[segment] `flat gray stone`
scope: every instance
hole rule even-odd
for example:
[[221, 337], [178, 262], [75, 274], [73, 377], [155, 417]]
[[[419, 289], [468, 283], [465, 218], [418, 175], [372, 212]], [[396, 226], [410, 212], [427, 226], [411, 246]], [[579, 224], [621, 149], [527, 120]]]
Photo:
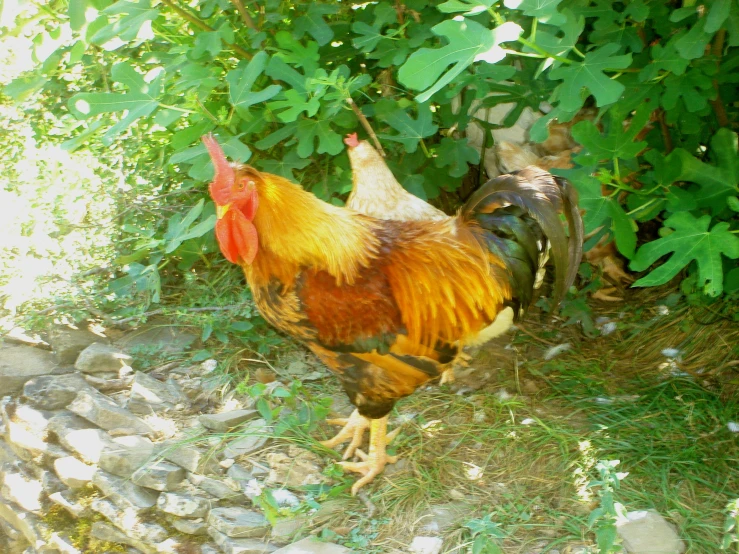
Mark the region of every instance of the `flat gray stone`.
[[91, 482], [96, 470], [94, 466], [86, 464], [74, 457], [70, 456], [65, 457], [54, 460], [54, 470], [61, 481], [70, 488], [75, 489], [84, 487]]
[[105, 445], [98, 458], [97, 462], [100, 468], [119, 477], [129, 478], [140, 468], [152, 460], [156, 453], [156, 447], [151, 441], [143, 437], [132, 435], [112, 438]]
[[240, 431], [244, 436], [231, 442], [225, 447], [223, 454], [227, 458], [235, 458], [239, 456], [252, 454], [265, 447], [272, 434], [272, 429], [267, 424], [265, 420], [261, 418], [251, 421], [242, 427]]
[[204, 414], [199, 416], [200, 423], [206, 428], [219, 433], [224, 433], [246, 421], [260, 417], [258, 410], [234, 410], [232, 411], [214, 414]]
[[439, 537], [416, 536], [412, 540], [411, 544], [409, 546], [409, 554], [440, 554], [443, 546], [443, 539]]
[[426, 535], [440, 535], [455, 525], [470, 512], [470, 506], [462, 502], [453, 502], [429, 507], [418, 519], [423, 522], [420, 532]]
[[199, 536], [208, 534], [208, 525], [202, 518], [195, 520], [175, 518], [172, 518], [171, 525], [180, 532], [185, 534]]
[[233, 501], [237, 501], [245, 502], [246, 498], [242, 494], [240, 487], [236, 482], [232, 484], [227, 481], [212, 478], [192, 473], [190, 473], [187, 478], [191, 483], [214, 497], [221, 499], [227, 499]]
[[54, 532], [49, 538], [48, 543], [51, 546], [55, 548], [62, 554], [84, 554], [75, 547], [68, 535], [61, 533]]
[[0, 519], [4, 520], [14, 529], [24, 536], [32, 548], [39, 550], [45, 547], [44, 535], [51, 532], [42, 522], [38, 517], [31, 513], [25, 511], [19, 507], [10, 503], [0, 502]]
[[157, 548], [144, 542], [129, 537], [119, 529], [107, 523], [101, 521], [93, 522], [90, 534], [93, 538], [103, 541], [130, 546], [146, 554], [158, 554]]
[[268, 522], [264, 516], [260, 513], [243, 508], [237, 507], [225, 507], [221, 508], [215, 508], [211, 510], [208, 516], [208, 524], [216, 530], [232, 538], [251, 538], [264, 536], [268, 532], [270, 527]]
[[160, 454], [164, 459], [182, 467], [188, 471], [194, 473], [211, 473], [218, 472], [220, 468], [214, 452], [192, 444], [185, 444], [175, 441], [168, 441], [163, 444]]
[[156, 505], [158, 498], [158, 493], [154, 491], [139, 486], [126, 479], [123, 479], [99, 470], [93, 476], [92, 482], [103, 494], [108, 499], [122, 509], [128, 509], [137, 513], [149, 509]]
[[75, 363], [75, 369], [85, 373], [118, 373], [123, 366], [130, 366], [132, 359], [130, 355], [115, 347], [101, 342], [91, 344], [80, 353]]
[[309, 537], [275, 551], [274, 554], [352, 554], [351, 550], [343, 546], [332, 543], [322, 542], [314, 537]]
[[188, 349], [197, 339], [197, 335], [183, 330], [179, 327], [173, 326], [159, 325], [142, 328], [135, 330], [116, 342], [121, 347], [131, 352], [138, 351], [150, 353], [157, 353], [178, 354]]
[[132, 476], [132, 481], [137, 485], [159, 491], [171, 491], [177, 489], [186, 476], [186, 470], [174, 464], [164, 461], [158, 461], [153, 463], [144, 465], [135, 472]]
[[223, 554], [269, 554], [278, 551], [276, 547], [262, 541], [253, 539], [233, 539], [211, 527], [208, 531], [208, 533], [218, 546]]
[[622, 540], [622, 545], [629, 554], [682, 554], [686, 547], [673, 526], [658, 513], [652, 510], [632, 511], [626, 514], [627, 521], [617, 523], [617, 531]]
[[91, 509], [101, 514], [111, 523], [120, 530], [127, 536], [133, 539], [150, 543], [155, 543], [164, 541], [168, 536], [167, 531], [160, 525], [153, 523], [148, 523], [141, 520], [138, 516], [138, 512], [127, 509], [120, 509], [112, 502], [106, 499], [94, 499], [91, 504]]
[[16, 504], [26, 511], [35, 513], [40, 515], [46, 495], [41, 482], [28, 475], [17, 466], [7, 464], [0, 469], [0, 494], [5, 500]]
[[25, 461], [29, 461], [34, 457], [45, 455], [52, 458], [62, 457], [66, 455], [62, 448], [47, 442], [46, 438], [53, 412], [48, 412], [37, 410], [27, 405], [19, 404], [15, 401], [5, 397], [0, 403], [0, 417], [5, 428], [5, 439], [15, 454]]
[[51, 494], [48, 498], [55, 504], [63, 508], [74, 518], [86, 517], [90, 515], [90, 510], [74, 499], [70, 491], [62, 491]]
[[175, 516], [187, 518], [201, 518], [207, 516], [211, 508], [212, 503], [208, 500], [204, 498], [195, 496], [168, 492], [164, 492], [159, 497], [157, 501], [157, 507], [164, 512]]
[[90, 391], [94, 390], [78, 372], [61, 375], [47, 375], [36, 377], [26, 382], [23, 388], [23, 397], [27, 404], [36, 408], [48, 410], [58, 410], [66, 407], [75, 399], [79, 391], [85, 390]]
[[133, 433], [142, 434], [149, 434], [154, 431], [142, 420], [127, 410], [121, 407], [100, 392], [80, 391], [73, 402], [66, 407], [72, 412], [90, 421], [100, 427], [107, 430], [124, 429], [130, 429]]
[[267, 484], [277, 484], [282, 486], [295, 487], [325, 483], [329, 480], [322, 473], [322, 460], [312, 452], [290, 444], [287, 452], [270, 452], [266, 457], [270, 467]]
[[301, 516], [290, 518], [276, 522], [272, 527], [270, 541], [279, 545], [285, 545], [291, 541], [301, 530], [308, 527], [310, 523], [309, 518]]
[[0, 347], [0, 395], [14, 394], [20, 390], [27, 381], [37, 376], [51, 374], [56, 368], [56, 364], [51, 353], [42, 349], [26, 346]]
[[143, 372], [137, 371], [134, 375], [127, 407], [131, 412], [142, 415], [146, 415], [156, 412], [172, 410], [179, 404], [189, 404], [188, 399], [174, 381], [162, 382]]
[[90, 345], [96, 342], [107, 342], [106, 338], [85, 329], [73, 329], [68, 327], [56, 326], [49, 333], [48, 341], [52, 349], [56, 361], [61, 365], [73, 365], [82, 351]]

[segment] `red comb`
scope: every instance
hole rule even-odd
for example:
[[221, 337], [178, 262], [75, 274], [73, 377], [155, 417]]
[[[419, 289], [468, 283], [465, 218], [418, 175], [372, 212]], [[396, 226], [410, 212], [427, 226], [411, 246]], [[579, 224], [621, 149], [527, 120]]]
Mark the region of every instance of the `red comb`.
[[359, 144], [357, 133], [352, 133], [350, 134], [346, 134], [348, 135], [344, 138], [344, 142], [348, 147], [352, 148], [356, 148]]
[[215, 169], [215, 175], [213, 180], [210, 185], [210, 192], [211, 196], [216, 203], [220, 205], [224, 205], [229, 203], [235, 179], [235, 174], [233, 169], [229, 164], [221, 147], [212, 134], [209, 134], [201, 138], [208, 151]]

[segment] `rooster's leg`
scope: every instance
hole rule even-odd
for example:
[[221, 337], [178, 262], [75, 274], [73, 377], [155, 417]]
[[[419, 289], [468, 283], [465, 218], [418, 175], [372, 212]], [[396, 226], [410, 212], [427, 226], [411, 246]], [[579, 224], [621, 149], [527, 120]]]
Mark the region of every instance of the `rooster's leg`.
[[455, 382], [455, 368], [460, 367], [469, 367], [469, 362], [472, 358], [460, 349], [458, 353], [452, 361], [448, 365], [446, 369], [442, 372], [439, 383], [441, 385]]
[[326, 423], [345, 426], [340, 430], [338, 434], [331, 439], [325, 441], [321, 441], [321, 444], [329, 448], [333, 448], [350, 439], [352, 440], [343, 455], [343, 460], [347, 460], [353, 456], [357, 448], [361, 445], [365, 430], [371, 427], [368, 419], [360, 415], [356, 408], [349, 418], [328, 419]]
[[369, 453], [366, 454], [360, 450], [356, 450], [357, 455], [364, 461], [358, 462], [340, 462], [340, 465], [346, 470], [360, 473], [364, 476], [358, 480], [352, 487], [351, 491], [354, 496], [359, 489], [371, 481], [382, 472], [387, 463], [394, 463], [398, 460], [396, 456], [390, 456], [386, 454], [386, 447], [398, 433], [400, 429], [397, 429], [388, 435], [387, 430], [387, 426], [388, 416], [378, 419], [373, 419], [369, 420], [370, 430], [370, 438]]

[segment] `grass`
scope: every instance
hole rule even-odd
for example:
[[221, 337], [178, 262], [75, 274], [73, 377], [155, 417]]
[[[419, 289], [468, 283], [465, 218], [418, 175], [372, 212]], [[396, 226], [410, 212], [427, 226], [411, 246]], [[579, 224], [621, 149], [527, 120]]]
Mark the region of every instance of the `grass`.
[[[310, 491], [307, 504], [294, 511], [304, 517], [323, 503], [341, 501], [343, 507], [304, 529], [364, 553], [406, 552], [409, 543], [431, 519], [430, 506], [453, 506], [459, 514], [442, 532], [445, 553], [526, 554], [537, 552], [595, 552], [595, 541], [607, 537], [617, 512], [605, 495], [628, 510], [654, 509], [675, 525], [690, 554], [716, 554], [726, 537], [727, 505], [739, 498], [739, 436], [727, 428], [728, 421], [739, 421], [734, 360], [739, 358], [739, 328], [721, 316], [706, 322], [704, 310], [674, 308], [667, 314], [651, 300], [637, 299], [634, 307], [603, 310], [595, 316], [607, 316], [617, 323], [616, 333], [585, 340], [574, 327], [558, 328], [528, 323], [526, 329], [487, 346], [473, 357], [474, 372], [462, 376], [453, 387], [429, 387], [398, 403], [390, 426], [406, 421], [391, 450], [401, 455], [401, 463], [391, 466], [357, 499], [349, 497], [347, 489], [356, 475], [341, 475], [332, 463], [336, 459], [313, 441], [332, 435], [335, 429], [321, 422], [315, 429], [316, 414], [324, 415], [328, 397], [343, 397], [335, 378], [284, 388], [279, 398], [263, 396], [264, 409], [273, 409], [275, 421], [282, 425], [279, 437], [264, 452], [283, 449], [286, 440], [319, 453], [336, 487]], [[599, 461], [620, 460], [612, 472], [615, 485], [609, 493], [605, 485], [591, 486], [604, 466]], [[568, 342], [572, 347], [548, 361], [543, 354], [553, 345]], [[272, 364], [282, 381], [282, 369], [295, 354], [283, 352]], [[680, 350], [669, 359], [663, 351], [669, 348]]]

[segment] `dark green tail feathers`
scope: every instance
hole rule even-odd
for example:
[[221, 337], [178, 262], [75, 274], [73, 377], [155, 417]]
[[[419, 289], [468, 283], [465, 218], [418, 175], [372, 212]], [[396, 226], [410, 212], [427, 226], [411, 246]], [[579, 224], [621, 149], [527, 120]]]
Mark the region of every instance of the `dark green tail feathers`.
[[[466, 221], [475, 220], [483, 230], [483, 239], [491, 252], [505, 261], [508, 267], [514, 291], [513, 303], [518, 312], [527, 308], [540, 281], [540, 270], [548, 258], [553, 262], [555, 273], [553, 292], [554, 306], [559, 303], [576, 277], [582, 256], [583, 234], [583, 224], [578, 208], [577, 193], [569, 182], [534, 166], [530, 166], [522, 170], [491, 179], [472, 195], [462, 209], [461, 214]], [[564, 215], [566, 226], [560, 218], [560, 214]]]

